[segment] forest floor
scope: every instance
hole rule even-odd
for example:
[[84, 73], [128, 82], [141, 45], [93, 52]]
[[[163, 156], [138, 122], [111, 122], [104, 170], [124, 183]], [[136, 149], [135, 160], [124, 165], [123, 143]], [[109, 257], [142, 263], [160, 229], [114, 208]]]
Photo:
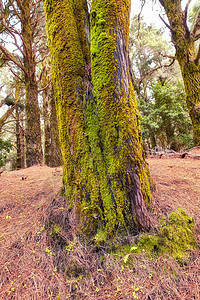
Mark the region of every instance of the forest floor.
[[[43, 166], [36, 166], [22, 170], [7, 172], [3, 172], [0, 178], [0, 299], [34, 299], [38, 300], [49, 299], [126, 299], [152, 300], [161, 299], [176, 299], [183, 300], [200, 299], [200, 250], [191, 250], [190, 255], [181, 262], [176, 261], [169, 257], [158, 257], [150, 260], [145, 254], [131, 254], [131, 259], [127, 265], [127, 255], [115, 255], [107, 251], [106, 247], [97, 248], [93, 245], [84, 244], [75, 237], [73, 226], [63, 225], [64, 230], [59, 227], [57, 223], [63, 224], [69, 222], [65, 216], [64, 198], [59, 195], [62, 184], [62, 169]], [[189, 215], [193, 216], [195, 223], [195, 231], [198, 244], [200, 240], [200, 159], [184, 158], [148, 158], [148, 162], [151, 174], [155, 185], [155, 189], [152, 194], [153, 212], [151, 216], [157, 222], [158, 216], [168, 216], [170, 212], [180, 207], [185, 209]], [[48, 224], [54, 222], [54, 227]], [[120, 243], [120, 239], [115, 243]]]

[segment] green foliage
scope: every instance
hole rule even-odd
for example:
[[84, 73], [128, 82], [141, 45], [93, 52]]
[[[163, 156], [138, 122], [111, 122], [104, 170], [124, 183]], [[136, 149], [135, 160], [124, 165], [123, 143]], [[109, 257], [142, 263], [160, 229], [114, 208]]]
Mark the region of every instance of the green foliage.
[[196, 1], [196, 2], [190, 10], [189, 12], [188, 19], [189, 23], [193, 29], [194, 23], [196, 22], [198, 15], [198, 14], [200, 11], [200, 0]]
[[144, 99], [148, 96], [147, 94], [149, 87], [151, 90], [151, 85], [155, 78], [159, 76], [164, 73], [166, 74], [168, 73], [168, 69], [163, 68], [163, 65], [168, 64], [169, 59], [163, 56], [165, 56], [172, 53], [172, 48], [167, 42], [163, 40], [163, 30], [156, 28], [154, 24], [148, 25], [143, 21], [143, 17], [138, 20], [138, 16], [134, 16], [131, 22], [130, 33], [129, 49], [130, 53], [130, 57], [134, 74], [134, 78], [135, 88], [139, 96], [142, 95]]
[[9, 141], [5, 141], [1, 139], [0, 140], [0, 167], [2, 167], [5, 163], [7, 156], [7, 155], [10, 151], [12, 149], [12, 145]]
[[150, 149], [158, 145], [164, 148], [170, 148], [174, 150], [179, 150], [182, 148], [188, 148], [192, 147], [192, 127], [188, 112], [186, 105], [186, 99], [183, 82], [181, 80], [181, 75], [177, 64], [167, 67], [170, 63], [169, 59], [164, 57], [172, 53], [172, 49], [163, 39], [162, 31], [158, 29], [153, 25], [148, 25], [142, 20], [135, 17], [132, 21], [131, 28], [130, 49], [131, 57], [134, 73], [134, 85], [138, 98], [140, 112], [142, 116], [142, 129], [143, 139]]
[[186, 105], [184, 88], [182, 81], [178, 80], [178, 81], [172, 83], [168, 82], [163, 83], [160, 81], [153, 85], [152, 90], [152, 96], [153, 100], [152, 107], [152, 119], [156, 124], [157, 126], [155, 134], [159, 139], [159, 135], [164, 135], [164, 144], [163, 146], [172, 148], [174, 150], [180, 150], [180, 148], [185, 147], [187, 148], [192, 146], [192, 135], [191, 133], [192, 127]]
[[147, 102], [142, 98], [140, 98], [139, 105], [140, 110], [142, 114], [142, 121], [143, 139], [147, 141], [151, 139], [151, 134], [155, 137], [156, 143], [164, 148], [170, 148], [176, 151], [182, 148], [191, 148], [193, 143], [192, 136], [192, 127], [188, 112], [186, 105], [184, 88], [181, 80], [177, 80], [176, 82], [165, 81], [164, 85], [160, 80], [156, 83], [152, 84], [152, 92], [150, 100]]

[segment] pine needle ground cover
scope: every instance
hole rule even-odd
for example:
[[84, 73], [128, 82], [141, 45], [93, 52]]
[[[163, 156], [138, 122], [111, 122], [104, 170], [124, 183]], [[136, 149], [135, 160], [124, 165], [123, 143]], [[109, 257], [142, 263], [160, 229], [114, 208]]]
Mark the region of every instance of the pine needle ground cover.
[[150, 255], [146, 252], [134, 253], [136, 251], [128, 251], [140, 237], [116, 237], [112, 242], [86, 243], [83, 238], [77, 237], [74, 222], [74, 217], [68, 210], [64, 199], [60, 194], [62, 183], [62, 168], [32, 167], [24, 170], [2, 173], [0, 181], [0, 299], [116, 299], [200, 299], [200, 252], [198, 246], [200, 235], [200, 160], [189, 159], [149, 159], [148, 161], [155, 185], [155, 190], [153, 194], [153, 210], [151, 216], [155, 230], [159, 226], [160, 218], [168, 219], [171, 211], [177, 211], [179, 207], [186, 210], [189, 215], [193, 217], [197, 248], [188, 251], [186, 256], [179, 259], [172, 258], [169, 254]]

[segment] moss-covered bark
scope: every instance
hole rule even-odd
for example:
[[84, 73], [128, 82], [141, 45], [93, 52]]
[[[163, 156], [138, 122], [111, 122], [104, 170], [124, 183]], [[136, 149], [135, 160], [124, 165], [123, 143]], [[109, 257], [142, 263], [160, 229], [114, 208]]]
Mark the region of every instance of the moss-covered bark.
[[176, 1], [172, 0], [167, 1], [165, 0], [160, 0], [161, 4], [164, 8], [169, 21], [172, 38], [176, 51], [176, 56], [180, 66], [183, 79], [185, 87], [187, 105], [192, 123], [193, 129], [194, 145], [196, 146], [200, 145], [200, 57], [198, 57], [198, 54], [195, 49], [196, 32], [194, 30], [190, 32], [186, 22], [187, 12], [182, 10], [181, 5], [181, 0]]
[[35, 60], [36, 58], [33, 52], [33, 42], [34, 38], [32, 29], [31, 18], [31, 6], [29, 0], [24, 0], [22, 1], [17, 1], [18, 6], [21, 14], [21, 23], [22, 29], [21, 33], [23, 38], [24, 67], [26, 71], [25, 75], [26, 99], [26, 159], [27, 167], [35, 164], [39, 164], [43, 162], [42, 144], [41, 139], [40, 116], [40, 111], [38, 101], [38, 85], [37, 83], [35, 65], [36, 65]]
[[142, 156], [142, 151], [137, 106], [132, 85], [130, 78], [128, 62], [128, 37], [130, 1], [113, 0], [107, 1], [93, 1], [91, 16], [91, 56], [89, 51], [90, 43], [88, 14], [85, 0], [54, 1], [46, 0], [45, 5], [48, 37], [51, 56], [51, 62], [62, 152], [64, 167], [63, 183], [67, 199], [76, 210], [76, 215], [79, 219], [81, 229], [90, 234], [112, 234], [115, 229], [121, 232], [136, 232], [141, 229], [146, 229], [150, 227], [147, 209], [147, 203], [150, 199], [149, 173]]

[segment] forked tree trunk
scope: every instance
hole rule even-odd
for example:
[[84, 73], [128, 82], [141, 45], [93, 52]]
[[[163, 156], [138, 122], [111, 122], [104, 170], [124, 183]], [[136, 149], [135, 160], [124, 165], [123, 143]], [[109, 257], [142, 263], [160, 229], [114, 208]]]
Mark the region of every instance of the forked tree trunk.
[[48, 38], [51, 55], [51, 63], [56, 101], [62, 152], [64, 167], [63, 184], [68, 201], [75, 208], [80, 221], [79, 226], [87, 235], [92, 235], [102, 230], [111, 235], [116, 230], [122, 233], [130, 232], [134, 233], [142, 229], [149, 229], [150, 225], [147, 209], [147, 203], [150, 199], [149, 173], [142, 155], [141, 135], [138, 117], [138, 111], [129, 72], [128, 55], [128, 45], [130, 1], [114, 0], [93, 1], [91, 13], [91, 55], [90, 51], [90, 31], [86, 0], [71, 0], [55, 1], [45, 0], [45, 4]]
[[159, 0], [161, 4], [164, 8], [169, 21], [172, 38], [176, 51], [176, 55], [181, 71], [185, 87], [187, 105], [189, 113], [192, 123], [193, 131], [193, 135], [194, 145], [196, 146], [200, 145], [200, 47], [198, 53], [196, 52], [195, 47], [195, 42], [200, 25], [200, 14], [197, 22], [198, 26], [194, 27], [192, 31], [190, 32], [186, 22], [187, 18], [187, 10], [183, 11], [181, 7], [181, 0], [176, 1], [172, 0], [167, 1], [165, 0]]

